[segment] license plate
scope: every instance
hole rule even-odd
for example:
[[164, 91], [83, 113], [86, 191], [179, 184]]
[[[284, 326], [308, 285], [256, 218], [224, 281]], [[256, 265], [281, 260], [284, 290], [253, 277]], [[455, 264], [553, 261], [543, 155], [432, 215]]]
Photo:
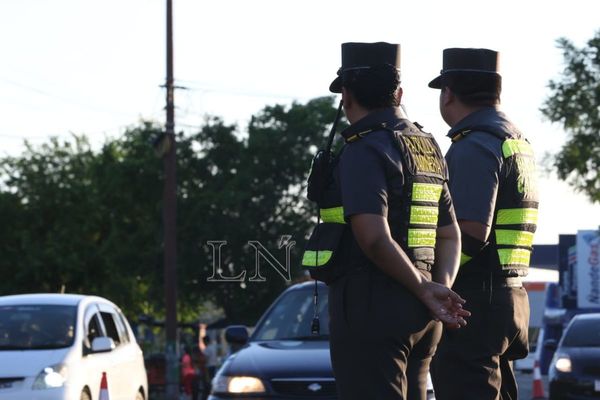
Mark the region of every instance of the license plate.
[[600, 392], [600, 380], [595, 380], [595, 382], [594, 387], [595, 391]]
[[13, 383], [11, 382], [0, 382], [0, 389], [4, 389], [11, 388]]

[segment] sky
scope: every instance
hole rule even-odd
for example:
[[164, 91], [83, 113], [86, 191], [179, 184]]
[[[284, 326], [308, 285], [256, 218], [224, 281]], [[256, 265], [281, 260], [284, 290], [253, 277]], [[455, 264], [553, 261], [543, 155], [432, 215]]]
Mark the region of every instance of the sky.
[[[176, 95], [176, 130], [192, 131], [201, 125], [207, 115], [219, 116], [243, 130], [251, 116], [267, 105], [305, 102], [312, 98], [329, 95], [328, 87], [341, 63], [340, 43], [384, 41], [401, 44], [403, 101], [410, 118], [424, 125], [438, 140], [443, 150], [448, 149], [447, 126], [438, 114], [438, 92], [426, 86], [441, 68], [444, 47], [487, 47], [501, 52], [500, 70], [503, 77], [502, 108], [530, 140], [539, 160], [559, 150], [567, 137], [560, 126], [545, 121], [539, 110], [548, 94], [548, 81], [558, 78], [563, 68], [562, 54], [556, 46], [556, 38], [565, 37], [582, 47], [600, 28], [600, 2], [592, 0], [549, 1], [433, 1], [245, 0], [212, 1], [174, 0], [174, 38]], [[86, 134], [96, 146], [144, 120], [164, 122], [165, 38], [165, 0], [0, 0], [0, 44], [2, 52], [0, 67], [0, 155], [18, 155], [24, 150], [24, 139], [37, 146], [52, 136], [68, 139], [73, 134]], [[559, 234], [575, 233], [578, 229], [596, 229], [600, 224], [600, 205], [594, 205], [550, 173], [541, 173], [541, 198], [537, 244], [557, 243]]]

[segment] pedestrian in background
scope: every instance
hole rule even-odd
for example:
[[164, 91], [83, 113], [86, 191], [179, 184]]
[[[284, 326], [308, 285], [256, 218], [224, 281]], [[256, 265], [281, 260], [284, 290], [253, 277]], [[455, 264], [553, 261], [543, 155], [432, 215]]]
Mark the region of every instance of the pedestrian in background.
[[441, 116], [451, 128], [447, 135], [453, 141], [446, 155], [449, 171], [449, 185], [462, 238], [461, 266], [453, 289], [467, 301], [472, 315], [467, 326], [459, 330], [445, 330], [432, 364], [432, 376], [437, 400], [505, 400], [518, 398], [517, 386], [512, 368], [512, 360], [524, 358], [528, 353], [529, 302], [520, 278], [527, 275], [537, 219], [538, 198], [533, 150], [523, 135], [499, 108], [501, 89], [501, 77], [498, 71], [498, 52], [487, 49], [451, 48], [443, 51], [443, 68], [439, 76], [429, 83], [430, 87], [440, 89], [439, 106]]
[[203, 351], [206, 358], [206, 364], [208, 375], [208, 379], [211, 380], [214, 378], [218, 363], [217, 345], [213, 342], [209, 336], [204, 336], [202, 340], [204, 345]]

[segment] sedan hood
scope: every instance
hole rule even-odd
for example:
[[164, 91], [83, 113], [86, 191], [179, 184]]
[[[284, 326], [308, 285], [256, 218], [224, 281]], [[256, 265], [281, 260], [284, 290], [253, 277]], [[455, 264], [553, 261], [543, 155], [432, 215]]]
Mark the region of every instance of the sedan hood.
[[587, 363], [589, 361], [595, 361], [597, 365], [600, 365], [600, 348], [592, 347], [570, 347], [568, 348], [563, 348], [559, 351], [562, 353], [565, 353], [569, 355], [572, 361], [575, 361]]
[[276, 378], [333, 378], [328, 341], [296, 341], [287, 340], [283, 341], [274, 341], [252, 342], [227, 359], [221, 371], [224, 375], [255, 376], [269, 379]]
[[5, 377], [35, 377], [45, 368], [63, 362], [69, 349], [57, 349], [55, 350], [34, 350], [12, 351], [0, 351], [0, 378]]

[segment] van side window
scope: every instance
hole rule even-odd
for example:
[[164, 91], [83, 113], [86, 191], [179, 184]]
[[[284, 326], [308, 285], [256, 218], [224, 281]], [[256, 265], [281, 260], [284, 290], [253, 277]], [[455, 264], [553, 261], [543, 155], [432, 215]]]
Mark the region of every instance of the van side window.
[[118, 330], [116, 326], [114, 318], [114, 314], [107, 312], [100, 312], [106, 331], [107, 336], [113, 339], [115, 346], [118, 346], [121, 342]]

